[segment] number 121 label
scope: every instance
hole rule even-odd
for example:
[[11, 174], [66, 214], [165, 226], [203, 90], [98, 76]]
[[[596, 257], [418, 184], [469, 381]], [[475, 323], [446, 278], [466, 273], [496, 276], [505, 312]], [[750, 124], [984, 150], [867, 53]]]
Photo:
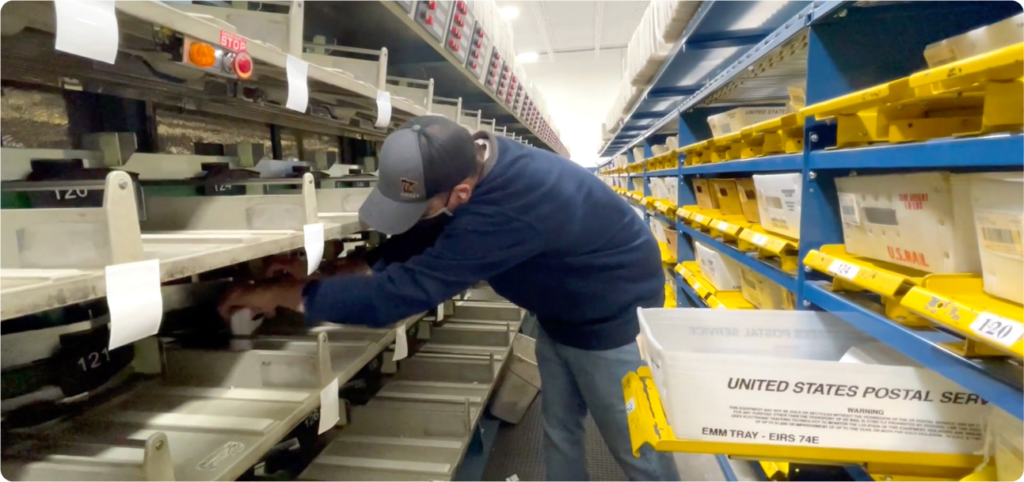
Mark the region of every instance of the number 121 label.
[[970, 326], [970, 330], [980, 336], [986, 339], [1007, 347], [1013, 346], [1024, 334], [1024, 325], [1016, 321], [1004, 318], [988, 313], [983, 312], [977, 316]]

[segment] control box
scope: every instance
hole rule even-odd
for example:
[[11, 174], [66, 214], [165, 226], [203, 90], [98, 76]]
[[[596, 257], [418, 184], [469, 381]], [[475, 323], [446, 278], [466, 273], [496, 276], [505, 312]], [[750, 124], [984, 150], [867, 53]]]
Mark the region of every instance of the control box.
[[451, 1], [427, 0], [417, 2], [414, 18], [415, 22], [423, 27], [438, 41], [445, 41], [448, 25], [455, 2]]
[[454, 1], [454, 8], [446, 35], [445, 48], [459, 59], [460, 63], [466, 63], [472, 45], [473, 35], [473, 30], [475, 26], [475, 19], [469, 9], [466, 1], [460, 0]]
[[401, 7], [406, 13], [412, 13], [414, 2], [413, 0], [395, 0], [395, 3]]
[[[475, 78], [480, 80], [489, 69], [488, 63], [493, 55], [491, 47], [492, 42], [490, 36], [484, 29], [481, 22], [477, 21], [470, 40], [470, 45], [466, 62], [466, 67], [475, 74]], [[487, 87], [493, 91], [493, 87]]]
[[504, 97], [506, 104], [510, 106], [514, 105], [515, 96], [516, 96], [519, 85], [517, 76], [514, 74], [510, 74], [507, 90]]
[[499, 98], [508, 103], [507, 99], [508, 95], [509, 87], [512, 81], [511, 64], [510, 59], [504, 59], [498, 78], [498, 87], [496, 93]]
[[489, 62], [487, 68], [486, 74], [482, 80], [483, 83], [490, 91], [495, 93], [500, 96], [499, 89], [499, 85], [503, 68], [505, 64], [504, 60], [500, 53], [498, 48], [494, 47], [491, 51]]

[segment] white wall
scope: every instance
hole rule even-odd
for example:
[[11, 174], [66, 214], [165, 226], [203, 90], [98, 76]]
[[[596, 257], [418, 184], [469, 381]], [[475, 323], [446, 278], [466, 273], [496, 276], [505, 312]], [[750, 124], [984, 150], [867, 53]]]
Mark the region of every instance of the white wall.
[[617, 93], [621, 75], [621, 60], [625, 49], [612, 50], [602, 50], [596, 59], [593, 51], [556, 54], [556, 62], [547, 62], [543, 55], [538, 62], [525, 64], [527, 78], [538, 88], [545, 99], [554, 122], [560, 131], [562, 141], [570, 152], [572, 160], [584, 166], [593, 166], [597, 164], [597, 152], [601, 145], [600, 126]]

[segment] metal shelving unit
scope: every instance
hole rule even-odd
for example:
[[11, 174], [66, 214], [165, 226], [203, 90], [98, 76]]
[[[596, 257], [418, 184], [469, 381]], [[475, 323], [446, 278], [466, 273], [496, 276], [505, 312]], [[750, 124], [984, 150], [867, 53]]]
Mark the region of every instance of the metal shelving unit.
[[[640, 171], [645, 180], [644, 197], [652, 195], [646, 184], [653, 178], [678, 178], [678, 199], [659, 201], [677, 206], [679, 220], [668, 222], [679, 230], [678, 259], [682, 263], [695, 259], [690, 241], [698, 241], [787, 289], [795, 297], [797, 310], [826, 310], [925, 367], [959, 384], [1019, 420], [1024, 419], [1024, 376], [1015, 347], [983, 348], [984, 338], [971, 336], [967, 324], [986, 308], [973, 303], [985, 303], [979, 276], [974, 274], [970, 286], [947, 284], [944, 291], [930, 291], [927, 282], [895, 292], [895, 298], [843, 288], [851, 283], [827, 273], [819, 259], [812, 270], [809, 258], [845, 242], [835, 179], [840, 177], [930, 171], [965, 173], [1001, 171], [1019, 173], [1024, 167], [1024, 138], [1019, 125], [981, 134], [935, 135], [931, 138], [889, 142], [885, 139], [860, 147], [837, 146], [837, 138], [844, 134], [848, 143], [855, 133], [837, 133], [837, 121], [811, 115], [802, 120], [803, 144], [798, 152], [760, 156], [756, 150], [727, 158], [688, 156], [687, 151], [738, 142], [747, 148], [748, 131], [713, 139], [704, 119], [736, 105], [756, 105], [785, 100], [785, 90], [769, 84], [774, 72], [781, 79], [805, 79], [807, 105], [840, 105], [836, 99], [891, 82], [927, 68], [922, 53], [926, 45], [1012, 16], [1020, 11], [994, 2], [868, 4], [847, 2], [814, 2], [780, 25], [764, 42], [717, 67], [720, 74], [690, 94], [662, 118], [630, 120], [643, 128], [621, 132], [602, 150], [605, 155], [626, 154], [630, 180]], [[691, 213], [698, 212], [693, 179], [746, 177], [768, 173], [799, 173], [801, 202], [800, 237], [791, 247], [798, 270], [783, 272], [777, 258], [750, 253], [750, 237], [738, 239], [715, 227], [715, 217], [696, 224]], [[1024, 75], [1024, 62], [1017, 46], [1005, 48], [971, 65], [960, 62], [928, 72], [973, 72], [1001, 64], [1009, 77]], [[665, 142], [666, 129], [677, 124], [676, 167], [666, 168], [660, 159], [655, 169], [647, 170], [652, 146]], [[678, 307], [709, 308], [708, 298], [675, 273]], [[1020, 305], [1000, 299], [998, 314], [1024, 322]], [[915, 325], [899, 321], [886, 311], [896, 306], [924, 320]], [[849, 466], [847, 472], [858, 481], [870, 476], [862, 466]], [[610, 169], [609, 164], [599, 167], [598, 176], [621, 176], [625, 168]], [[739, 224], [722, 229], [765, 233], [760, 226]], [[960, 314], [932, 313], [936, 306], [963, 306]], [[632, 147], [643, 145], [644, 159], [635, 159]], [[669, 220], [651, 210], [645, 216], [665, 222]], [[656, 201], [647, 197], [638, 202], [642, 209]], [[635, 189], [630, 185], [616, 188], [623, 195]], [[777, 61], [763, 70], [759, 62], [770, 59]], [[866, 277], [880, 272], [865, 264]], [[1020, 111], [1020, 105], [1007, 105], [1007, 112]], [[750, 80], [767, 72], [760, 84]], [[907, 280], [919, 279], [895, 273]]]

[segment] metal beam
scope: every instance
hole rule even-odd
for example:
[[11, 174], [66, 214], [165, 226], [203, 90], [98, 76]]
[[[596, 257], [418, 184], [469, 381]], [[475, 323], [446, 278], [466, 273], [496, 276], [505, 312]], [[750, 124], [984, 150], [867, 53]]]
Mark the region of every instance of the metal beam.
[[602, 32], [603, 18], [604, 2], [599, 1], [594, 3], [595, 7], [594, 26], [594, 57], [599, 59], [600, 49], [600, 44]]
[[551, 43], [552, 34], [547, 19], [547, 13], [543, 1], [536, 1], [534, 2], [529, 2], [533, 8], [536, 23], [541, 34], [541, 38], [549, 61], [554, 61], [554, 52]]

